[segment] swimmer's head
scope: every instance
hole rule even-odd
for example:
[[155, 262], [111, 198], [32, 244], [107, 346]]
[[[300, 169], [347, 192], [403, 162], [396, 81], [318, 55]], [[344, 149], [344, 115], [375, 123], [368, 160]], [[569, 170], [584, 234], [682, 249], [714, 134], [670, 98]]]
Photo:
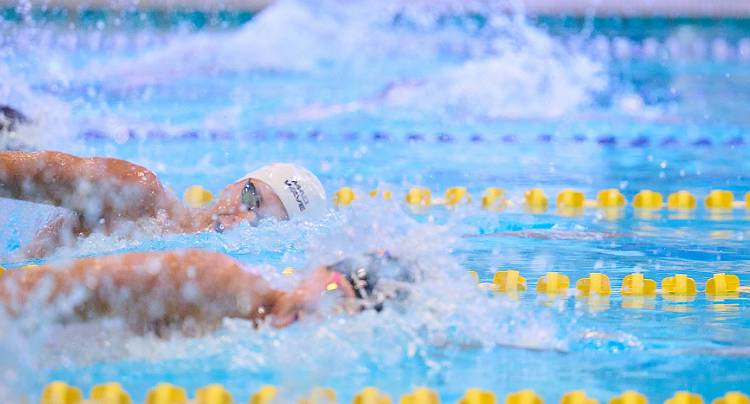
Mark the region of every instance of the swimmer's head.
[[325, 213], [326, 207], [326, 199], [325, 192], [320, 182], [315, 175], [305, 168], [295, 164], [280, 163], [266, 166], [250, 173], [225, 188], [220, 199], [211, 210], [212, 218], [210, 227], [218, 233], [231, 228], [237, 223], [246, 220], [252, 225], [256, 225], [260, 219], [274, 217], [278, 220], [287, 220], [297, 215], [303, 216], [314, 219], [322, 217]]
[[314, 174], [300, 165], [287, 163], [278, 163], [265, 166], [248, 174], [238, 181], [240, 182], [252, 179], [260, 181], [268, 185], [279, 198], [283, 205], [289, 218], [300, 215], [315, 219], [322, 217], [326, 210], [326, 196], [323, 186]]
[[29, 119], [25, 115], [19, 111], [15, 109], [5, 105], [0, 105], [0, 131], [7, 130], [5, 131], [11, 132], [15, 131], [18, 124], [25, 124], [29, 123]]
[[368, 309], [382, 310], [385, 300], [392, 299], [402, 300], [406, 298], [406, 292], [404, 288], [397, 285], [405, 282], [414, 283], [414, 278], [403, 263], [386, 251], [380, 251], [363, 256], [347, 258], [328, 267], [329, 270], [340, 273], [348, 282], [352, 288], [361, 308]]

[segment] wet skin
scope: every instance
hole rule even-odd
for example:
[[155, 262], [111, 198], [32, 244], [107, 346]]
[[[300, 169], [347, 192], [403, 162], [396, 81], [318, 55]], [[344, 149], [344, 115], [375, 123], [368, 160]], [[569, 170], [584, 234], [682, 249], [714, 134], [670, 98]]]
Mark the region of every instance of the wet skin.
[[0, 152], [0, 197], [52, 205], [64, 208], [71, 214], [57, 217], [38, 230], [32, 242], [23, 249], [27, 257], [42, 257], [52, 254], [58, 246], [74, 246], [78, 237], [84, 237], [98, 231], [110, 236], [121, 224], [143, 219], [156, 219], [164, 232], [183, 233], [198, 233], [218, 229], [229, 230], [244, 220], [256, 226], [260, 219], [274, 217], [279, 220], [287, 220], [288, 216], [280, 199], [268, 185], [258, 180], [252, 180], [262, 200], [257, 210], [249, 211], [242, 206], [241, 193], [247, 181], [239, 181], [228, 185], [224, 190], [220, 199], [214, 206], [201, 208], [188, 208], [163, 186], [157, 176], [148, 169], [120, 159], [97, 157], [83, 158], [60, 152], [43, 151], [34, 153], [16, 152]]
[[248, 221], [251, 225], [256, 226], [260, 219], [274, 217], [278, 220], [288, 220], [288, 215], [280, 199], [270, 186], [259, 180], [252, 179], [253, 184], [260, 195], [262, 199], [258, 208], [252, 211], [248, 211], [242, 203], [241, 195], [247, 181], [239, 181], [227, 186], [222, 193], [222, 197], [217, 203], [209, 209], [211, 222], [210, 227], [204, 230], [217, 230], [220, 226], [224, 231], [232, 228], [244, 220]]
[[[249, 211], [243, 206], [241, 195], [247, 181], [239, 181], [228, 185], [214, 206], [202, 208], [188, 208], [171, 193], [164, 188], [155, 174], [145, 168], [120, 159], [95, 157], [83, 158], [59, 152], [46, 151], [36, 153], [14, 152], [0, 152], [0, 197], [47, 204], [66, 208], [71, 214], [57, 217], [39, 229], [33, 240], [24, 249], [24, 255], [29, 258], [49, 256], [60, 246], [74, 246], [79, 238], [99, 231], [109, 236], [123, 224], [142, 219], [156, 219], [163, 232], [182, 233], [199, 233], [207, 231], [226, 231], [245, 221], [254, 226], [263, 218], [274, 217], [279, 220], [287, 220], [288, 216], [280, 199], [266, 183], [253, 179], [252, 181], [261, 197], [259, 208]], [[627, 236], [605, 232], [549, 231], [525, 231], [496, 233], [491, 236], [505, 236], [553, 239], [567, 238], [584, 239]]]
[[[354, 290], [345, 278], [324, 267], [318, 268], [291, 293], [273, 289], [253, 268], [222, 253], [197, 249], [154, 252], [138, 252], [78, 259], [65, 263], [55, 263], [24, 269], [10, 269], [0, 277], [0, 309], [15, 317], [34, 315], [33, 311], [41, 309], [37, 303], [42, 302], [44, 310], [56, 310], [56, 320], [62, 322], [86, 321], [104, 317], [122, 317], [136, 333], [154, 331], [159, 333], [161, 328], [182, 328], [183, 332], [202, 334], [220, 327], [224, 317], [246, 318], [257, 322], [270, 316], [269, 325], [279, 328], [285, 327], [315, 311], [324, 293], [333, 293], [346, 300], [355, 298]], [[60, 306], [55, 303], [71, 295], [79, 296], [72, 306]], [[337, 286], [329, 291], [331, 283]]]

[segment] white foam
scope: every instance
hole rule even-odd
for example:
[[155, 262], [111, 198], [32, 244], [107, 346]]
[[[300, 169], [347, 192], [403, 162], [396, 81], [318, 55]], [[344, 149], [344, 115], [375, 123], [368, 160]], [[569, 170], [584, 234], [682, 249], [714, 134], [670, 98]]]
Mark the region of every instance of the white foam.
[[[270, 358], [298, 354], [309, 348], [312, 363], [328, 353], [326, 347], [335, 342], [342, 341], [376, 361], [391, 361], [416, 355], [424, 355], [435, 346], [441, 347], [513, 345], [547, 348], [556, 346], [556, 327], [548, 320], [537, 321], [530, 313], [518, 308], [517, 304], [478, 293], [471, 279], [450, 253], [448, 247], [458, 240], [448, 227], [414, 222], [397, 203], [362, 202], [342, 215], [337, 215], [324, 224], [305, 228], [300, 223], [268, 224], [259, 228], [241, 229], [223, 243], [232, 253], [290, 249], [289, 232], [300, 233], [311, 240], [307, 247], [307, 261], [303, 274], [322, 264], [330, 264], [344, 257], [386, 248], [416, 273], [416, 283], [409, 285], [410, 296], [405, 301], [388, 303], [382, 313], [364, 313], [351, 317], [330, 317], [332, 308], [324, 304], [317, 316], [284, 330], [273, 331], [275, 338], [285, 341], [299, 340], [300, 332], [313, 331], [317, 336], [302, 346], [266, 347], [269, 351], [259, 351], [253, 357], [273, 366], [283, 366]], [[241, 319], [228, 320], [223, 330], [215, 334], [196, 339], [175, 336], [169, 341], [131, 335], [127, 329], [110, 322], [94, 322], [90, 327], [72, 326], [60, 328], [52, 320], [56, 312], [64, 314], [77, 297], [62, 301], [53, 310], [47, 310], [33, 330], [45, 351], [66, 352], [62, 356], [79, 364], [114, 359], [144, 359], [155, 360], [180, 357], [200, 357], [211, 350], [196, 353], [191, 347], [198, 343], [224, 347], [219, 351], [239, 349], [227, 346], [227, 342], [252, 345], [260, 341], [265, 345], [272, 344], [268, 328], [250, 332], [251, 324]], [[288, 289], [299, 279], [287, 281], [271, 266], [260, 266], [258, 271], [276, 285]], [[405, 347], [411, 347], [391, 358], [394, 352], [385, 349], [378, 341], [384, 329]], [[76, 341], [75, 346], [81, 346], [80, 338], [58, 338], [69, 333], [88, 335], [85, 351], [74, 347], [65, 348], [65, 341]], [[116, 333], [125, 339], [120, 350], [114, 351], [108, 347]], [[520, 326], [511, 326], [510, 318], [524, 318]], [[196, 240], [186, 238], [171, 244], [192, 244]], [[85, 247], [77, 252], [88, 254], [94, 251]], [[102, 240], [102, 245], [112, 246], [112, 241]], [[170, 349], [162, 349], [165, 344], [171, 345]], [[81, 331], [99, 329], [95, 332]]]
[[[393, 71], [390, 85], [381, 95], [375, 94], [349, 103], [323, 106], [316, 104], [270, 118], [268, 124], [282, 124], [297, 120], [317, 120], [344, 113], [368, 110], [381, 106], [406, 107], [438, 113], [489, 119], [513, 119], [557, 117], [588, 104], [592, 93], [603, 90], [607, 83], [602, 64], [579, 52], [570, 50], [541, 30], [527, 25], [524, 18], [513, 16], [484, 5], [449, 2], [399, 2], [335, 1], [279, 0], [235, 32], [199, 33], [173, 38], [168, 45], [147, 52], [127, 61], [118, 60], [101, 65], [91, 65], [81, 73], [82, 77], [98, 77], [110, 86], [137, 86], [168, 81], [194, 75], [238, 73], [253, 71], [315, 72], [339, 69], [361, 73], [346, 85], [357, 86], [357, 80], [369, 83], [373, 76], [382, 77], [384, 59]], [[481, 29], [470, 27], [479, 23], [468, 21], [461, 27], [443, 23], [441, 19], [445, 14], [461, 16], [475, 11], [487, 16], [487, 21]], [[204, 125], [210, 128], [217, 127], [216, 119], [210, 116]], [[235, 105], [225, 109], [235, 115], [242, 111], [241, 106]]]
[[75, 132], [71, 124], [71, 106], [51, 95], [32, 90], [30, 83], [24, 75], [15, 71], [7, 64], [0, 60], [0, 105], [6, 105], [18, 110], [28, 117], [31, 123], [23, 125], [18, 125], [15, 132], [3, 134], [0, 138], [0, 150], [8, 149], [12, 150], [21, 149], [29, 150], [62, 147], [73, 138]]
[[393, 100], [391, 104], [435, 111], [444, 111], [463, 117], [498, 119], [556, 118], [590, 104], [592, 93], [603, 89], [607, 82], [600, 65], [582, 56], [568, 55], [561, 57], [509, 50], [501, 56], [469, 61], [459, 66], [447, 69], [433, 76], [424, 86], [420, 87], [410, 96]]

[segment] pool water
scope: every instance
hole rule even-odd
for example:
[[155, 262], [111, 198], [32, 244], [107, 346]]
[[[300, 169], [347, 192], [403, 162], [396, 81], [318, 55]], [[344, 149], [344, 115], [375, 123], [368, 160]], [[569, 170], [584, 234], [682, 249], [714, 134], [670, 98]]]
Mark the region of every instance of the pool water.
[[[718, 302], [699, 292], [692, 302], [672, 302], [660, 297], [638, 301], [617, 295], [592, 300], [571, 296], [551, 300], [532, 289], [547, 271], [568, 275], [572, 284], [596, 271], [608, 275], [615, 292], [625, 276], [638, 271], [654, 281], [685, 273], [702, 289], [715, 272], [737, 275], [742, 286], [750, 286], [747, 213], [743, 208], [717, 217], [701, 204], [712, 189], [727, 189], [740, 201], [750, 189], [747, 108], [750, 30], [740, 21], [680, 20], [642, 24], [519, 18], [486, 7], [452, 4], [420, 5], [282, 1], [259, 14], [156, 14], [129, 12], [81, 13], [75, 18], [59, 11], [5, 12], [0, 70], [0, 102], [16, 105], [36, 121], [18, 132], [11, 145], [125, 159], [152, 169], [178, 196], [194, 184], [216, 193], [251, 169], [277, 161], [297, 162], [317, 173], [330, 196], [341, 187], [353, 187], [360, 200], [318, 222], [266, 222], [255, 228], [244, 226], [223, 234], [163, 235], [144, 224], [139, 232], [91, 237], [44, 260], [25, 261], [16, 253], [53, 209], [5, 200], [0, 201], [0, 260], [6, 268], [103, 253], [197, 247], [220, 251], [255, 265], [275, 286], [289, 289], [316, 264], [330, 262], [340, 250], [355, 254], [382, 247], [419, 264], [425, 273], [404, 302], [387, 304], [384, 312], [333, 317], [325, 304], [320, 316], [279, 331], [228, 318], [217, 333], [197, 338], [134, 336], [116, 319], [63, 326], [45, 320], [52, 310], [40, 310], [38, 319], [0, 319], [0, 396], [5, 402], [36, 401], [45, 383], [60, 379], [87, 390], [98, 382], [119, 381], [137, 402], [158, 382], [170, 382], [192, 390], [211, 383], [221, 383], [243, 402], [263, 383], [281, 387], [283, 401], [293, 401], [317, 386], [334, 387], [343, 403], [364, 386], [376, 386], [396, 398], [420, 385], [436, 389], [445, 403], [457, 400], [469, 386], [488, 389], [502, 395], [530, 387], [552, 403], [574, 388], [605, 401], [626, 390], [637, 390], [659, 403], [680, 389], [702, 394], [706, 401], [750, 386], [750, 299], [745, 295]], [[534, 215], [519, 208], [525, 189], [540, 187], [552, 199], [565, 188], [575, 188], [592, 200], [600, 189], [618, 188], [629, 202], [621, 217], [611, 220], [595, 208], [578, 217], [558, 216], [554, 208]], [[649, 219], [638, 215], [629, 204], [642, 188], [668, 194], [686, 189], [696, 196], [699, 208], [686, 217], [664, 210]], [[429, 187], [436, 197], [452, 186], [465, 186], [475, 202], [450, 211], [438, 206], [416, 216], [402, 201], [410, 187]], [[628, 237], [578, 240], [547, 240], [477, 235], [529, 229], [618, 232]], [[496, 271], [516, 270], [528, 280], [529, 291], [513, 296], [477, 290], [469, 270], [488, 283]], [[517, 206], [499, 214], [480, 209], [478, 201], [487, 187], [501, 187]], [[365, 196], [376, 187], [394, 192], [390, 201]], [[282, 267], [301, 268], [297, 276], [281, 275]]]

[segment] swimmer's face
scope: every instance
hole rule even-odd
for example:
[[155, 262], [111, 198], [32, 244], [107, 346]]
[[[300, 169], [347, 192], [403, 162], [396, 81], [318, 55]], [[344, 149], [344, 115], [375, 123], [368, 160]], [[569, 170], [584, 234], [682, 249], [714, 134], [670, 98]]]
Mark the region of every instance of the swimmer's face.
[[278, 220], [288, 220], [287, 212], [280, 199], [270, 186], [259, 180], [251, 179], [236, 182], [227, 186], [222, 193], [222, 197], [211, 210], [211, 219], [210, 230], [221, 232], [228, 230], [245, 220], [253, 226], [257, 226], [259, 221], [266, 218], [274, 217]]

